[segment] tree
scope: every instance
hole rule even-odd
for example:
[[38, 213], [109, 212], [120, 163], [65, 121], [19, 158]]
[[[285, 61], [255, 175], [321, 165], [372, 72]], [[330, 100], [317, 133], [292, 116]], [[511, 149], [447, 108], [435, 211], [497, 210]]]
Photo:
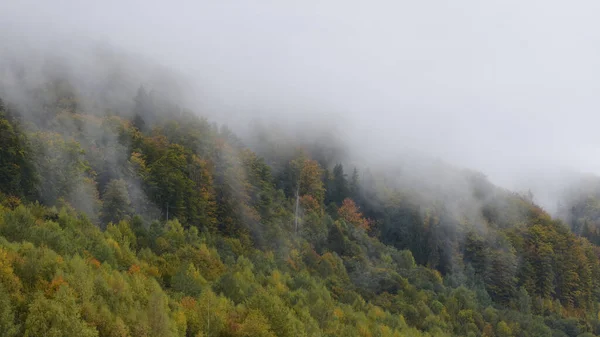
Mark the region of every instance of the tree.
[[138, 90], [134, 99], [135, 104], [133, 112], [134, 116], [133, 121], [133, 125], [139, 130], [143, 132], [147, 131], [150, 123], [154, 117], [154, 108], [152, 103], [151, 98], [144, 87], [140, 86]]
[[164, 218], [178, 218], [182, 223], [205, 229], [213, 229], [216, 222], [217, 205], [215, 201], [215, 196], [212, 173], [207, 162], [192, 154], [180, 144], [171, 144], [165, 136], [155, 136], [142, 139], [143, 158], [131, 157], [136, 160], [136, 165], [143, 177], [146, 191], [149, 197], [163, 212]]
[[294, 194], [298, 196], [309, 195], [316, 199], [321, 205], [324, 201], [324, 197], [325, 189], [322, 180], [323, 170], [317, 161], [302, 156], [290, 162], [293, 169], [293, 176], [295, 188]]
[[57, 204], [58, 200], [62, 198], [69, 200], [74, 192], [84, 181], [85, 174], [90, 171], [88, 164], [84, 157], [84, 151], [81, 144], [72, 139], [68, 139], [57, 133], [51, 132], [38, 132], [32, 135], [32, 147], [34, 155], [36, 171], [40, 173], [40, 198], [42, 202], [52, 205]]
[[172, 279], [171, 283], [173, 290], [178, 291], [190, 296], [197, 296], [201, 293], [202, 289], [207, 283], [207, 282], [194, 265], [190, 263], [186, 264], [182, 264], [177, 273]]
[[195, 333], [201, 333], [201, 336], [220, 336], [221, 334], [226, 328], [228, 312], [232, 311], [232, 306], [230, 301], [222, 296], [218, 296], [209, 288], [206, 287], [198, 299], [194, 309], [193, 318], [195, 323], [190, 332]]
[[349, 197], [350, 192], [349, 190], [349, 186], [342, 164], [338, 164], [334, 167], [333, 172], [332, 191], [331, 193], [332, 201], [339, 205], [344, 200]]
[[98, 336], [98, 331], [88, 325], [81, 319], [80, 308], [76, 303], [74, 294], [69, 287], [62, 285], [56, 293], [53, 298], [46, 298], [43, 294], [38, 293], [31, 305], [25, 323], [25, 337], [35, 337], [39, 336], [58, 337], [78, 336], [85, 337], [91, 337]]
[[0, 281], [0, 331], [2, 336], [9, 337], [17, 336], [19, 331], [19, 326], [15, 322], [15, 316], [14, 309], [11, 303], [9, 294], [6, 290]]
[[322, 179], [323, 171], [317, 161], [306, 158], [306, 156], [302, 155], [290, 163], [291, 173], [290, 177], [293, 188], [293, 196], [295, 200], [294, 214], [294, 229], [296, 233], [298, 231], [298, 227], [300, 207], [300, 199], [304, 196], [309, 196], [313, 198], [320, 207], [323, 204], [325, 195], [325, 190]]
[[355, 167], [352, 174], [351, 179], [349, 183], [349, 197], [355, 200], [358, 200], [359, 196], [360, 183], [359, 182], [359, 176], [357, 168]]
[[149, 337], [164, 337], [175, 336], [173, 329], [173, 322], [170, 320], [169, 315], [168, 300], [164, 293], [159, 289], [155, 289], [149, 296], [148, 310], [147, 313], [150, 330], [150, 334]]
[[115, 180], [110, 181], [103, 196], [103, 202], [100, 215], [101, 221], [105, 224], [111, 223], [116, 223], [132, 215], [133, 211], [126, 182], [123, 180]]
[[268, 321], [275, 335], [283, 337], [301, 336], [305, 335], [304, 327], [293, 314], [293, 310], [289, 309], [280, 298], [263, 290], [258, 292], [248, 300], [247, 304], [248, 308], [261, 311]]
[[268, 321], [265, 317], [260, 311], [256, 310], [249, 310], [249, 311], [235, 335], [241, 337], [274, 337], [276, 336], [271, 329]]
[[506, 322], [502, 321], [500, 321], [497, 325], [497, 336], [500, 337], [512, 337], [513, 335], [512, 331]]
[[20, 131], [18, 125], [8, 119], [2, 106], [0, 106], [0, 190], [5, 193], [14, 196], [31, 198], [35, 197], [35, 188], [38, 180], [35, 169], [33, 165], [33, 158], [29, 142], [25, 135]]
[[343, 200], [342, 205], [338, 210], [338, 214], [340, 218], [353, 225], [356, 227], [359, 227], [368, 230], [370, 226], [369, 220], [365, 219], [359, 211], [358, 207], [352, 199], [347, 198]]

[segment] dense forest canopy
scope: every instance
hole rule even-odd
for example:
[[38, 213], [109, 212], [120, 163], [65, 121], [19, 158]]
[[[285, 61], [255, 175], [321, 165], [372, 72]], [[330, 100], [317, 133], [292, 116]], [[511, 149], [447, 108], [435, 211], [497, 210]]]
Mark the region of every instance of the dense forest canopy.
[[346, 337], [600, 337], [600, 176], [580, 172], [600, 172], [598, 98], [598, 1], [582, 0], [574, 6], [558, 1], [528, 2], [495, 1], [449, 2], [257, 1], [20, 1], [0, 0], [0, 336], [265, 337], [285, 336]]
[[[387, 165], [349, 160], [343, 145], [330, 135], [294, 137], [274, 128], [257, 125], [241, 138], [225, 125], [219, 125], [182, 106], [171, 96], [147, 86], [120, 83], [104, 77], [100, 82], [106, 90], [98, 95], [56, 71], [21, 91], [2, 90], [0, 111], [0, 330], [3, 336], [466, 336], [557, 336], [579, 337], [600, 335], [599, 179], [584, 183], [586, 189], [575, 186], [560, 208], [561, 220], [554, 218], [533, 202], [531, 195], [515, 193], [491, 184], [483, 174], [415, 155]], [[131, 95], [126, 101], [114, 98], [125, 91]], [[60, 62], [49, 69], [69, 69]], [[21, 79], [27, 78], [28, 69], [21, 69]]]

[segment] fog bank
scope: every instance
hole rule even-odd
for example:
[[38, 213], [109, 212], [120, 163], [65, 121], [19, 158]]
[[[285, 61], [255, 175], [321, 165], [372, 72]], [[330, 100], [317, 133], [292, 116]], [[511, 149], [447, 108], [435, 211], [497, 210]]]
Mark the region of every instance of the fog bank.
[[[600, 120], [598, 94], [600, 90], [600, 25], [596, 18], [600, 3], [588, 0], [569, 4], [559, 1], [426, 2], [382, 1], [367, 4], [343, 1], [304, 1], [296, 3], [268, 1], [180, 1], [160, 2], [107, 0], [100, 2], [67, 0], [48, 2], [28, 0], [0, 2], [0, 61], [6, 62], [16, 51], [45, 49], [68, 58], [90, 61], [90, 57], [80, 53], [80, 43], [95, 43], [131, 54], [131, 67], [143, 62], [165, 66], [178, 76], [180, 99], [197, 112], [241, 131], [250, 119], [277, 121], [301, 133], [310, 133], [313, 124], [331, 125], [353, 155], [377, 164], [386, 162], [405, 151], [422, 153], [464, 167], [482, 171], [494, 182], [517, 191], [531, 188], [548, 209], [555, 203], [554, 192], [561, 189], [563, 172], [600, 172], [600, 141], [596, 129]], [[146, 69], [129, 82], [149, 82]], [[105, 73], [100, 67], [94, 77]]]

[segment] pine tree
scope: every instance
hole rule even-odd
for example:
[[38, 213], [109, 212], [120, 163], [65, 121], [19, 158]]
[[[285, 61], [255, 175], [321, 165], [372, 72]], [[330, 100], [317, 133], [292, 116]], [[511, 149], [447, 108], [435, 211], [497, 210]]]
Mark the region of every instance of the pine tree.
[[332, 190], [331, 195], [332, 201], [339, 205], [343, 202], [342, 201], [349, 197], [350, 192], [349, 191], [349, 187], [348, 183], [342, 164], [337, 164], [332, 171], [333, 175], [331, 185]]

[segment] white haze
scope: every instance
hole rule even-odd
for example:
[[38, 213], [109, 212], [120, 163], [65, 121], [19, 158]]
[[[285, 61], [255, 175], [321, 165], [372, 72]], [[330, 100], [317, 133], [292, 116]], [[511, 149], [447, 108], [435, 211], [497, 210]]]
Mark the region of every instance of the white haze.
[[461, 166], [483, 171], [494, 183], [520, 190], [531, 188], [549, 208], [553, 208], [553, 196], [565, 183], [563, 171], [600, 173], [600, 137], [597, 132], [600, 121], [600, 22], [600, 2], [590, 0], [573, 2], [555, 1], [276, 1], [172, 1], [0, 0], [0, 58], [9, 54], [11, 46], [47, 45], [59, 52], [72, 53], [71, 43], [84, 40], [101, 41], [140, 55], [184, 73], [194, 84], [190, 104], [231, 124], [243, 125], [249, 118], [261, 117], [288, 121], [289, 125], [326, 122], [334, 124], [354, 154], [375, 161], [385, 161], [404, 151], [420, 152]]

